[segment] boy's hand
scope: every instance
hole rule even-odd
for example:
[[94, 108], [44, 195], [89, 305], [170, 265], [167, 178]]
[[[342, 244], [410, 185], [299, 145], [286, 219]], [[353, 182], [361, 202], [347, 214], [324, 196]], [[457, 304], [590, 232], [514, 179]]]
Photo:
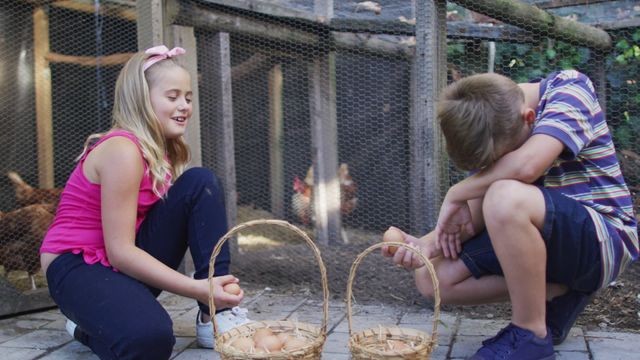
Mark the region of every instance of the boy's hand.
[[[385, 246], [381, 248], [383, 257], [392, 257], [394, 264], [404, 267], [407, 269], [416, 269], [425, 265], [415, 253], [402, 247], [398, 247], [394, 253], [389, 252], [389, 246]], [[402, 233], [404, 237], [403, 241], [407, 244], [415, 248], [426, 257], [430, 259], [436, 256], [436, 251], [429, 239], [429, 235], [419, 239], [411, 235], [405, 233], [398, 229]]]
[[447, 258], [457, 259], [458, 255], [461, 251], [461, 240], [462, 232], [466, 231], [470, 234], [474, 233], [471, 214], [467, 201], [459, 202], [453, 202], [449, 201], [445, 198], [442, 205], [436, 227], [435, 233], [436, 239], [435, 244], [437, 249], [442, 250], [443, 256]]

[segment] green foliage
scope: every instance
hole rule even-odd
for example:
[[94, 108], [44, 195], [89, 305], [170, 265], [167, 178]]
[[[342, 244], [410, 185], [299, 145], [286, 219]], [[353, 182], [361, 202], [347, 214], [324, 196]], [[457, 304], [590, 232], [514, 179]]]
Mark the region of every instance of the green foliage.
[[[613, 134], [616, 145], [619, 149], [628, 149], [640, 154], [640, 142], [638, 138], [640, 131], [640, 91], [638, 81], [640, 81], [640, 29], [625, 29], [610, 33], [615, 43], [614, 50], [601, 61], [597, 61], [599, 55], [586, 48], [551, 39], [547, 39], [537, 44], [507, 43], [496, 43], [495, 71], [510, 77], [518, 82], [526, 82], [536, 78], [541, 78], [552, 72], [565, 69], [576, 69], [593, 77], [598, 74], [604, 63], [607, 88], [606, 110], [608, 122]], [[486, 63], [479, 55], [478, 45], [486, 47], [486, 43], [457, 41], [449, 43], [448, 54], [449, 60], [463, 76], [486, 71]]]

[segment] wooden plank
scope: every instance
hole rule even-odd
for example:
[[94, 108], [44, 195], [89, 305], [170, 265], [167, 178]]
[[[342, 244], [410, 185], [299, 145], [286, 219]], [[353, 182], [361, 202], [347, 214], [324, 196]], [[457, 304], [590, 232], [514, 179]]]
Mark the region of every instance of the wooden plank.
[[541, 9], [547, 9], [564, 7], [584, 5], [589, 5], [604, 2], [609, 2], [612, 0], [529, 0], [525, 1]]
[[461, 21], [452, 21], [446, 23], [446, 29], [447, 37], [453, 39], [467, 39], [471, 40], [476, 39], [490, 41], [530, 43], [536, 43], [540, 41], [540, 36], [516, 26], [510, 25], [499, 25], [489, 26], [482, 24], [477, 24]]
[[[131, 6], [124, 5], [107, 1], [102, 1], [100, 5], [100, 9], [99, 13], [104, 16], [114, 17], [130, 21], [136, 21], [137, 17], [136, 10]], [[66, 0], [62, 1], [53, 1], [50, 5], [55, 7], [94, 14], [95, 12], [95, 7], [94, 0]]]
[[296, 19], [302, 19], [310, 21], [320, 21], [323, 20], [311, 12], [294, 8], [291, 4], [287, 2], [280, 4], [276, 1], [252, 0], [204, 0], [201, 2], [206, 3], [220, 5], [254, 12], [271, 16]]
[[240, 33], [257, 37], [286, 42], [290, 42], [298, 44], [317, 45], [319, 41], [317, 35], [281, 21], [279, 22], [274, 19], [258, 19], [235, 14], [227, 13], [220, 10], [189, 2], [180, 2], [167, 13], [169, 23], [179, 24], [216, 31], [235, 33]]
[[191, 82], [193, 94], [192, 101], [193, 110], [192, 115], [186, 130], [185, 139], [190, 148], [191, 154], [191, 159], [189, 167], [198, 167], [202, 166], [201, 132], [198, 93], [199, 95], [198, 86], [197, 51], [196, 41], [193, 27], [172, 26], [174, 43], [173, 46], [183, 47], [186, 51], [186, 55], [179, 58], [181, 62], [188, 71], [191, 77]]
[[340, 198], [340, 192], [337, 174], [338, 165], [337, 142], [337, 122], [335, 94], [335, 53], [328, 53], [313, 60], [309, 67], [310, 89], [309, 94], [312, 146], [312, 154], [314, 173], [313, 209], [315, 218], [315, 233], [316, 241], [321, 244], [337, 243], [341, 237]]
[[43, 7], [34, 8], [33, 19], [34, 49], [34, 73], [35, 87], [36, 121], [38, 164], [39, 188], [50, 188], [54, 187], [54, 169], [53, 164], [54, 156], [53, 152], [52, 99], [51, 70], [45, 56], [49, 53], [50, 46], [49, 39], [49, 21], [47, 13]]
[[60, 63], [73, 64], [81, 66], [97, 66], [99, 62], [100, 66], [110, 66], [121, 65], [127, 62], [135, 53], [120, 53], [97, 57], [95, 56], [77, 56], [67, 55], [49, 52], [44, 58], [51, 63]]
[[[231, 53], [228, 33], [219, 32], [213, 35], [213, 40], [199, 43], [200, 53], [210, 62], [210, 66], [204, 67], [201, 74], [202, 78], [201, 85], [212, 88], [213, 97], [206, 102], [214, 108], [206, 113], [213, 113], [212, 117], [206, 121], [211, 125], [206, 127], [207, 131], [202, 133], [202, 142], [208, 142], [208, 148], [214, 148], [213, 161], [203, 163], [207, 167], [212, 168], [225, 189], [225, 203], [227, 214], [228, 227], [233, 227], [237, 222], [237, 193], [234, 146], [231, 69]], [[235, 241], [231, 241], [231, 246], [234, 253], [237, 249]]]
[[442, 135], [436, 119], [436, 102], [439, 91], [445, 83], [446, 75], [444, 71], [446, 51], [442, 37], [438, 37], [438, 30], [442, 29], [442, 22], [446, 21], [442, 8], [447, 4], [440, 0], [431, 0], [427, 1], [416, 1], [416, 54], [412, 68], [412, 81], [411, 85], [412, 103], [410, 122], [410, 210], [411, 231], [416, 234], [424, 234], [435, 227], [443, 190], [442, 173], [443, 164]]
[[283, 101], [283, 72], [280, 64], [276, 64], [269, 72], [269, 99], [270, 115], [269, 138], [270, 165], [271, 211], [276, 218], [284, 218], [285, 214], [285, 209], [284, 188], [285, 184], [284, 179], [283, 149], [284, 143], [284, 127], [282, 101]]
[[456, 0], [457, 4], [467, 7], [472, 10], [482, 14], [509, 24], [527, 28], [534, 32], [546, 34], [551, 37], [594, 49], [605, 51], [611, 49], [612, 45], [611, 37], [604, 31], [584, 24], [559, 17], [533, 6], [518, 0]]

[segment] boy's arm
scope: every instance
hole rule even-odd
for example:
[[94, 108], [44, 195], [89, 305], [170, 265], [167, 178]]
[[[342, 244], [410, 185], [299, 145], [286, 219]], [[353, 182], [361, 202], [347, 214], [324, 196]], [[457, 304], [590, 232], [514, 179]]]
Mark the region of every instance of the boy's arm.
[[563, 143], [552, 136], [541, 134], [537, 134], [532, 136], [519, 148], [505, 155], [490, 167], [463, 180], [449, 189], [442, 204], [436, 227], [436, 246], [442, 249], [444, 256], [456, 258], [461, 246], [462, 229], [472, 231], [471, 218], [467, 216], [468, 210], [467, 201], [469, 200], [483, 197], [490, 185], [499, 180], [508, 179], [517, 180], [528, 184], [533, 182], [545, 173], [546, 171], [560, 155], [564, 148]]

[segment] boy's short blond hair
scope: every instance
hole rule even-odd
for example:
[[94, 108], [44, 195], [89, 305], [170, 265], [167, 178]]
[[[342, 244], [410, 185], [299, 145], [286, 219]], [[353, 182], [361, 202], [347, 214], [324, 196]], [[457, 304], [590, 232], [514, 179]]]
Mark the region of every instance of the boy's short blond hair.
[[492, 164], [508, 151], [513, 150], [517, 143], [524, 125], [521, 112], [524, 101], [524, 94], [521, 88], [512, 80], [502, 75], [488, 73], [466, 77], [451, 84], [444, 89], [438, 105], [437, 114], [446, 142], [447, 151], [449, 156], [456, 166], [463, 170], [472, 170], [481, 169]]

